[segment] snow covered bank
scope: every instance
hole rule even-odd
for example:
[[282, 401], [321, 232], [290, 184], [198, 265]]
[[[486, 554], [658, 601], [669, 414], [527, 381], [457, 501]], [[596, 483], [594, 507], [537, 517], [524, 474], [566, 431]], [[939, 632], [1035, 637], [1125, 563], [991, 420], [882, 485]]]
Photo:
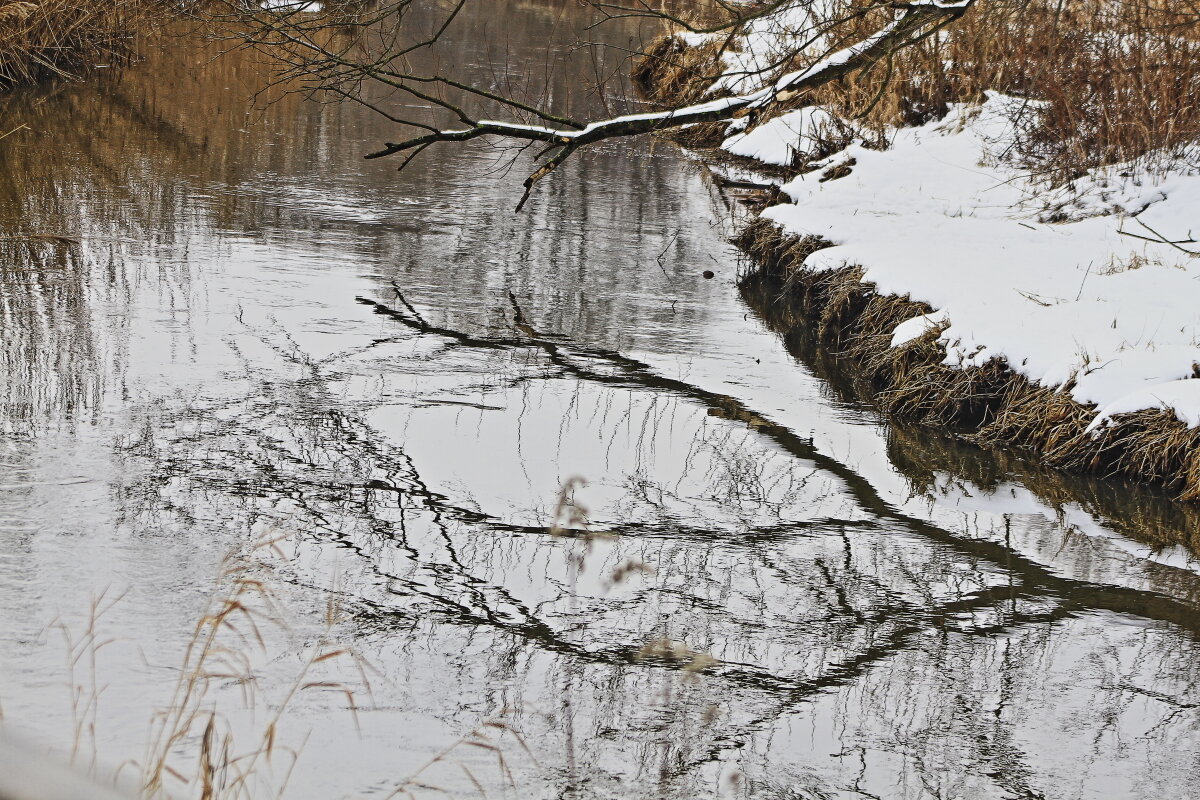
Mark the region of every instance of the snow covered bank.
[[[896, 131], [891, 148], [882, 151], [852, 144], [781, 187], [790, 201], [768, 208], [743, 243], [766, 269], [778, 272], [805, 298], [806, 320], [849, 348], [874, 375], [885, 409], [935, 423], [966, 425], [981, 443], [1030, 446], [1051, 464], [1163, 481], [1192, 499], [1200, 495], [1200, 262], [1188, 250], [1189, 224], [1200, 210], [1200, 176], [1182, 174], [1136, 179], [1115, 168], [1079, 181], [1068, 222], [1045, 223], [1047, 211], [1062, 219], [1062, 195], [1041, 195], [1032, 180], [997, 162], [992, 153], [1011, 138], [1011, 98], [992, 94], [982, 106], [957, 106], [939, 123]], [[790, 153], [812, 151], [813, 111], [802, 117], [789, 113], [726, 140], [727, 151], [760, 157], [778, 163]]]
[[[769, 112], [765, 123], [743, 116], [725, 126], [721, 150], [774, 167], [803, 167], [803, 172], [781, 185], [786, 202], [767, 208], [741, 239], [765, 272], [775, 272], [801, 300], [797, 319], [854, 356], [874, 380], [884, 408], [930, 422], [965, 426], [980, 443], [1027, 446], [1055, 465], [1164, 481], [1190, 499], [1200, 499], [1200, 245], [1192, 228], [1200, 227], [1200, 175], [1183, 168], [1153, 175], [1128, 163], [1094, 171], [1066, 186], [1050, 187], [1044, 179], [1022, 173], [1008, 158], [1019, 137], [1016, 121], [1034, 102], [988, 91], [982, 102], [951, 105], [946, 116], [921, 126], [890, 129], [885, 149], [825, 108], [812, 106]], [[710, 91], [750, 91], [769, 77], [770, 69], [812, 26], [797, 3], [790, 12], [758, 18], [720, 53], [721, 72]], [[712, 47], [712, 37], [693, 35], [678, 38], [688, 48]], [[827, 45], [811, 38], [814, 58]]]
[[[937, 338], [949, 367], [966, 368], [997, 359], [1038, 386], [1065, 391], [1078, 403], [1128, 412], [1161, 406], [1154, 389], [1200, 376], [1200, 259], [1174, 245], [1150, 240], [1161, 236], [1173, 241], [1192, 238], [1189, 228], [1200, 222], [1200, 177], [1178, 175], [1122, 185], [1094, 175], [1075, 205], [1119, 212], [1056, 224], [1041, 222], [1038, 192], [1028, 179], [988, 157], [993, 148], [1009, 139], [1010, 98], [994, 95], [981, 107], [958, 106], [941, 123], [897, 131], [891, 148], [882, 152], [855, 145], [828, 159], [830, 165], [854, 163], [842, 178], [820, 181], [820, 171], [802, 175], [782, 186], [792, 202], [770, 208], [762, 215], [790, 233], [818, 237], [833, 245], [809, 255], [802, 267], [815, 273], [858, 264], [878, 292], [925, 302], [946, 322]], [[1192, 427], [1200, 423], [1200, 393], [1176, 387], [1169, 389], [1178, 418]], [[780, 135], [790, 114], [761, 126], [752, 136]], [[745, 145], [741, 133], [725, 144], [731, 150]], [[799, 140], [790, 147], [801, 151], [806, 145]], [[895, 336], [895, 346], [912, 337]]]

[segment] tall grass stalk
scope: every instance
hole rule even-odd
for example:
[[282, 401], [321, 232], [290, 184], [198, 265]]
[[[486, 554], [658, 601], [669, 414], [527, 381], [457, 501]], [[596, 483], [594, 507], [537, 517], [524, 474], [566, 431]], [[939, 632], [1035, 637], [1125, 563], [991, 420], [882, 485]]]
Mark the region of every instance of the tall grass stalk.
[[[333, 692], [344, 696], [357, 727], [357, 703], [355, 691], [342, 681], [320, 679], [316, 674], [324, 663], [349, 659], [357, 668], [362, 688], [369, 693], [368, 665], [354, 650], [336, 643], [335, 632], [341, 620], [335, 591], [329, 595], [322, 632], [306, 654], [297, 673], [281, 696], [272, 698], [272, 712], [250, 746], [244, 751], [211, 695], [215, 683], [235, 682], [242, 688], [244, 705], [253, 707], [258, 683], [251, 657], [266, 650], [265, 628], [286, 629], [286, 616], [262, 575], [269, 567], [264, 555], [274, 553], [284, 557], [278, 546], [285, 536], [261, 540], [248, 555], [231, 555], [225, 559], [207, 607], [192, 632], [169, 704], [154, 717], [148, 751], [142, 763], [141, 787], [143, 799], [177, 796], [178, 789], [167, 785], [173, 782], [201, 800], [282, 797], [302, 748], [287, 748], [278, 743], [282, 720], [301, 694], [312, 691]], [[275, 783], [264, 771], [281, 751], [289, 762]], [[195, 754], [197, 764], [191, 768], [179, 764], [180, 755]], [[199, 753], [193, 752], [198, 737]]]
[[[69, 682], [72, 725], [72, 746], [70, 754], [70, 763], [92, 772], [97, 766], [96, 732], [100, 701], [104, 688], [99, 681], [98, 658], [101, 651], [115, 642], [114, 638], [100, 636], [101, 619], [123, 599], [124, 592], [112, 597], [108, 589], [92, 598], [84, 631], [79, 636], [59, 617], [48, 626], [60, 633], [65, 643], [66, 667]], [[86, 766], [79, 763], [85, 746], [89, 752]]]

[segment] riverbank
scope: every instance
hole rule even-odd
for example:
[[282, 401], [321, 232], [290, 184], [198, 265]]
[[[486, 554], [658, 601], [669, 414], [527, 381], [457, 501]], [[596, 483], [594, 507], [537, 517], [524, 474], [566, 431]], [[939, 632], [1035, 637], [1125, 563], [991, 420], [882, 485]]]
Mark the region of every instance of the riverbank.
[[[749, 127], [744, 120], [687, 134], [685, 144], [714, 146], [718, 171], [740, 172], [728, 159], [767, 165], [774, 175], [773, 202], [735, 240], [752, 257], [752, 274], [774, 278], [796, 312], [786, 325], [808, 328], [855, 376], [860, 392], [891, 416], [949, 430], [980, 447], [1019, 449], [1053, 468], [1160, 483], [1185, 500], [1200, 500], [1200, 276], [1188, 225], [1200, 208], [1200, 186], [1194, 150], [1175, 142], [1171, 153], [1147, 153], [1120, 164], [1088, 167], [1067, 183], [1038, 173], [1009, 155], [1029, 137], [1028, 110], [1043, 101], [988, 90], [967, 101], [950, 103], [917, 124], [866, 125], [833, 105], [789, 107]], [[716, 92], [766, 58], [781, 36], [764, 37], [762, 25], [716, 55], [711, 41], [692, 34], [656, 48], [681, 68], [641, 71], [655, 98], [676, 92], [684, 102], [703, 97], [683, 67], [719, 63]]]
[[137, 58], [137, 38], [170, 13], [165, 7], [146, 0], [109, 0], [89, 5], [53, 0], [39, 2], [13, 1], [0, 3], [0, 91], [53, 79], [76, 79], [89, 71], [129, 63]]

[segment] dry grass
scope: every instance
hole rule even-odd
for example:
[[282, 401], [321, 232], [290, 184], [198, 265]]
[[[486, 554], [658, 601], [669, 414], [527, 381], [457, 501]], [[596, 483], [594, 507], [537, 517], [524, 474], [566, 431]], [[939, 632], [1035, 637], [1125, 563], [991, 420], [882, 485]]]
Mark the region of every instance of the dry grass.
[[[1016, 119], [1020, 138], [1004, 156], [1055, 183], [1065, 183], [1096, 166], [1142, 160], [1157, 168], [1176, 162], [1200, 135], [1200, 0], [990, 0], [978, 3], [963, 18], [915, 46], [900, 51], [869, 68], [773, 108], [762, 119], [802, 105], [824, 105], [859, 128], [857, 134], [881, 145], [890, 126], [918, 125], [943, 116], [952, 102], [978, 102], [989, 89], [1031, 99]], [[657, 41], [635, 68], [635, 82], [649, 99], [684, 104], [698, 100], [718, 68], [721, 42], [689, 49], [676, 39]], [[832, 14], [851, 21], [838, 27], [830, 49], [850, 45], [879, 28], [892, 12], [874, 0], [845, 0]], [[808, 54], [779, 65], [778, 74], [806, 66], [813, 57]], [[719, 143], [720, 131], [707, 130], [697, 145]]]
[[[307, 652], [296, 675], [281, 695], [271, 698], [270, 712], [256, 740], [247, 746], [236, 740], [231, 726], [217, 710], [212, 688], [229, 682], [241, 687], [245, 705], [253, 705], [258, 687], [253, 655], [267, 650], [264, 632], [268, 627], [286, 630], [286, 619], [266, 579], [271, 555], [287, 560], [279, 548], [282, 536], [261, 539], [248, 554], [232, 554], [224, 560], [208, 606], [193, 629], [169, 703], [154, 718], [148, 753], [140, 763], [143, 798], [178, 796], [180, 791], [204, 800], [282, 795], [300, 751], [278, 745], [281, 722], [298, 697], [309, 691], [333, 692], [343, 696], [352, 715], [357, 711], [355, 692], [342, 681], [323, 679], [319, 673], [336, 660], [352, 660], [358, 669], [363, 689], [370, 691], [365, 662], [352, 650], [335, 642], [335, 631], [342, 619], [334, 592], [329, 597], [323, 629]], [[286, 757], [289, 765], [278, 772], [270, 768], [273, 758]], [[181, 751], [198, 758], [192, 766], [177, 762]]]
[[855, 266], [817, 273], [804, 269], [803, 258], [825, 245], [818, 240], [787, 235], [772, 223], [759, 219], [746, 227], [735, 241], [754, 258], [758, 271], [778, 281], [778, 296], [768, 304], [767, 320], [786, 335], [795, 326], [806, 326], [825, 347], [835, 352], [841, 369], [857, 372], [856, 392], [897, 418], [949, 429], [964, 439], [984, 447], [1022, 450], [1039, 463], [1074, 472], [1123, 477], [1163, 485], [1186, 501], [1200, 500], [1200, 429], [1190, 429], [1169, 411], [1155, 410], [1120, 415], [1095, 435], [1084, 433], [1096, 409], [1074, 402], [1066, 391], [1037, 387], [996, 359], [978, 367], [955, 369], [943, 365], [944, 349], [937, 343], [938, 328], [900, 347], [890, 347], [895, 325], [931, 310], [927, 305], [902, 297], [877, 295], [872, 284], [862, 282], [862, 270]]
[[[70, 755], [70, 764], [93, 772], [97, 766], [97, 725], [103, 687], [100, 682], [98, 668], [99, 654], [116, 640], [100, 634], [100, 622], [123, 597], [123, 593], [112, 597], [107, 590], [92, 598], [86, 624], [82, 632], [78, 634], [60, 618], [53, 620], [47, 628], [58, 631], [64, 640], [72, 722], [72, 745]], [[87, 764], [81, 763], [85, 755]]]
[[151, 0], [103, 0], [91, 4], [72, 0], [15, 0], [11, 2], [0, 1], [0, 89], [56, 78], [75, 78], [88, 69], [125, 63], [135, 56], [135, 36], [160, 17], [164, 8]]
[[1046, 56], [1033, 63], [1030, 80], [1032, 96], [1046, 101], [1027, 122], [1019, 146], [1026, 160], [1062, 181], [1093, 167], [1151, 157], [1156, 162], [1170, 163], [1182, 147], [1200, 138], [1200, 36], [1200, 9], [1185, 4], [1152, 6], [1142, 2], [1070, 4], [1053, 29], [1046, 23], [1047, 32], [1039, 45], [1047, 50]]
[[[868, 128], [881, 132], [888, 126], [921, 124], [944, 115], [950, 102], [977, 102], [988, 89], [1037, 100], [1024, 108], [1018, 121], [1020, 140], [1007, 155], [1024, 166], [1061, 184], [1097, 166], [1149, 158], [1159, 167], [1180, 155], [1180, 149], [1200, 137], [1200, 7], [1195, 0], [1169, 3], [1150, 0], [994, 0], [976, 5], [967, 15], [941, 33], [876, 65], [867, 71], [823, 88], [802, 102], [827, 105], [846, 118], [859, 120]], [[842, 32], [846, 44], [876, 28], [882, 22], [880, 12], [866, 14]], [[865, 0], [849, 0], [846, 6], [862, 8]]]
[[[279, 548], [287, 536], [269, 535], [226, 556], [205, 607], [187, 640], [168, 701], [153, 717], [145, 756], [122, 763], [112, 780], [129, 770], [138, 773], [138, 787], [129, 787], [129, 795], [143, 799], [248, 800], [286, 797], [294, 770], [303, 753], [303, 743], [292, 747], [284, 741], [297, 739], [295, 731], [286, 731], [286, 719], [303, 695], [313, 692], [332, 693], [340, 698], [357, 726], [360, 693], [372, 694], [371, 675], [378, 671], [337, 635], [347, 618], [340, 609], [337, 585], [329, 594], [321, 627], [315, 634], [305, 633], [306, 649], [300, 654], [299, 667], [281, 686], [268, 692], [260, 683], [266, 665], [279, 659], [278, 640], [294, 641], [296, 633], [289, 624], [295, 620], [272, 590], [274, 570], [291, 559]], [[105, 634], [101, 622], [123, 598], [106, 592], [93, 599], [81, 633], [57, 618], [48, 627], [64, 637], [72, 714], [71, 762], [100, 783], [108, 782], [108, 775], [97, 769], [97, 729], [103, 721], [99, 708], [104, 688], [100, 652], [117, 640]], [[489, 773], [485, 781], [504, 789], [516, 789], [517, 781], [506, 753], [515, 742], [535, 765], [538, 761], [517, 729], [508, 721], [506, 708], [450, 742], [403, 779], [393, 782], [386, 798], [448, 793], [429, 782], [429, 775], [437, 766], [450, 773], [461, 772], [482, 797], [487, 795], [484, 782], [467, 765], [466, 753], [483, 750], [494, 757], [499, 783]], [[581, 538], [581, 542], [605, 535], [568, 527], [586, 523], [585, 510], [569, 499], [577, 480], [563, 488], [552, 534]], [[266, 715], [236, 735], [222, 691], [232, 687], [240, 692], [240, 711], [266, 710]], [[628, 573], [647, 569], [631, 563], [620, 567]], [[336, 677], [350, 669], [353, 685]]]
[[631, 79], [638, 90], [647, 100], [672, 104], [684, 104], [696, 102], [704, 97], [712, 83], [721, 73], [721, 54], [723, 47], [722, 42], [713, 42], [697, 47], [689, 47], [676, 37], [668, 35], [657, 39], [641, 54], [631, 70]]
[[817, 237], [784, 236], [776, 225], [764, 219], [756, 219], [739, 231], [732, 241], [752, 258], [759, 271], [767, 275], [787, 280], [803, 272], [803, 262], [810, 254], [831, 244]]

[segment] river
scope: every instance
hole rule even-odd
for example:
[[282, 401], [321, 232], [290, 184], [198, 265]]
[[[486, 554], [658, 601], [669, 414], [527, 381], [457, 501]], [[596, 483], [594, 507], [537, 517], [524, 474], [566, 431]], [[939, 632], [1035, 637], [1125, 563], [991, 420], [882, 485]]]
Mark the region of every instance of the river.
[[[251, 751], [278, 710], [277, 754], [250, 785], [278, 784], [298, 749], [287, 794], [294, 797], [487, 795], [516, 797], [1053, 798], [1189, 797], [1200, 770], [1200, 576], [1194, 556], [1197, 514], [1149, 491], [1040, 473], [1019, 461], [885, 423], [847, 388], [832, 356], [774, 330], [789, 310], [753, 280], [726, 239], [742, 212], [696, 160], [664, 140], [606, 144], [571, 160], [514, 213], [528, 159], [488, 144], [430, 150], [408, 169], [360, 158], [395, 132], [366, 109], [288, 94], [255, 99], [268, 71], [246, 53], [219, 58], [185, 36], [128, 70], [4, 98], [0, 211], [0, 703], [5, 731], [102, 772], [145, 760], [154, 712], [169, 705], [186, 647], [230, 551], [249, 561], [258, 632], [244, 619], [213, 662], [201, 710], [220, 712], [239, 752]], [[594, 62], [574, 47], [588, 13], [567, 0], [496, 0], [471, 6], [440, 51], [479, 78], [552, 61], [544, 88], [558, 108], [582, 116], [641, 107], [627, 97], [592, 98], [580, 87], [615, 68], [648, 32], [629, 20], [590, 32], [612, 45]], [[174, 769], [192, 776], [202, 725], [172, 747]], [[311, 648], [360, 656], [335, 655], [302, 672]], [[165, 786], [176, 797], [196, 792], [171, 777]], [[300, 674], [308, 686], [283, 702]]]

